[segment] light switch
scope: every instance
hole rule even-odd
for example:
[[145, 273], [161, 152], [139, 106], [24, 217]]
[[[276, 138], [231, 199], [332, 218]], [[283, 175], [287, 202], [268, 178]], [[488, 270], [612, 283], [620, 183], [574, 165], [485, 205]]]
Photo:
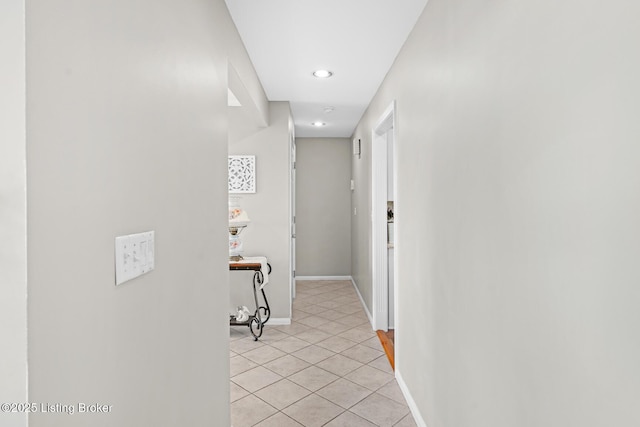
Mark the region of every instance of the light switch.
[[155, 266], [154, 253], [155, 234], [154, 231], [147, 232], [123, 236], [115, 237], [115, 257], [116, 285], [119, 285], [127, 281], [153, 270]]

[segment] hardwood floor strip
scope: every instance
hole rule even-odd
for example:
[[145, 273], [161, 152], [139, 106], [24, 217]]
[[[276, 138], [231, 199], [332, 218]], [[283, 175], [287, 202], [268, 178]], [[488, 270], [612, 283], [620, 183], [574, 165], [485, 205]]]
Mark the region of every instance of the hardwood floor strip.
[[385, 332], [379, 329], [377, 332], [378, 337], [385, 352], [392, 368], [395, 372], [394, 357], [394, 345]]

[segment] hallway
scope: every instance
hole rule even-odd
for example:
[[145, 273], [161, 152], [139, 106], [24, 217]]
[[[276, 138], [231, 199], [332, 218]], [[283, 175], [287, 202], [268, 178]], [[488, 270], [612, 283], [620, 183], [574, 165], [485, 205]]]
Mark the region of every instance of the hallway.
[[230, 332], [231, 404], [232, 427], [314, 427], [318, 426], [337, 427], [362, 427], [389, 426], [408, 427], [416, 425], [412, 417], [375, 332], [371, 330], [370, 323], [350, 281], [299, 281], [297, 285], [297, 297], [294, 302], [292, 324], [285, 326], [267, 326], [260, 341], [254, 342], [247, 327], [233, 327]]

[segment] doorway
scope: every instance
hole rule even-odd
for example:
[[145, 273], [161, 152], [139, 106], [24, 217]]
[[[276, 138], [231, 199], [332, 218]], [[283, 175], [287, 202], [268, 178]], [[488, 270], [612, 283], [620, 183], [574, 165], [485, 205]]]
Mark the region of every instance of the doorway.
[[397, 211], [396, 188], [397, 162], [394, 155], [396, 140], [395, 100], [384, 112], [372, 130], [372, 264], [373, 298], [373, 323], [374, 329], [386, 332], [392, 329], [397, 329], [397, 260], [395, 234]]

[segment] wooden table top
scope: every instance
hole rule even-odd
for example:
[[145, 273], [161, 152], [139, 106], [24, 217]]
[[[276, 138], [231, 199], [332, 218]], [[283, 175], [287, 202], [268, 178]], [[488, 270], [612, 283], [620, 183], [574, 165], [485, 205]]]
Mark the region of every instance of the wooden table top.
[[249, 270], [260, 271], [262, 267], [261, 263], [245, 263], [233, 262], [229, 262], [229, 269], [232, 270]]

